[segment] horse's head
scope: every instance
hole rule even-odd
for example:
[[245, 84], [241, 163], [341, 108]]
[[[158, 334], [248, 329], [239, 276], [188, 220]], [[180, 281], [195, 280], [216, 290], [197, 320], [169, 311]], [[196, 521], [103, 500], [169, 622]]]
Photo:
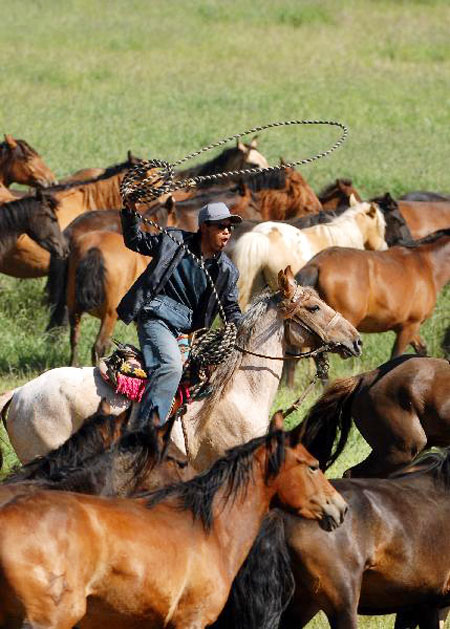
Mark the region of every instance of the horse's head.
[[350, 198], [351, 207], [358, 207], [358, 211], [355, 217], [363, 238], [364, 248], [368, 250], [386, 250], [388, 246], [385, 240], [386, 221], [377, 203], [369, 202], [358, 203], [352, 194]]
[[46, 187], [57, 183], [56, 177], [43, 161], [41, 157], [28, 143], [23, 140], [13, 138], [10, 134], [5, 134], [5, 140], [0, 146], [0, 157], [5, 173], [5, 184], [8, 185], [13, 182], [31, 186]]
[[413, 239], [411, 233], [403, 216], [400, 212], [397, 201], [391, 196], [389, 192], [387, 192], [382, 196], [370, 200], [378, 205], [384, 216], [386, 224], [386, 232], [385, 236], [388, 246], [392, 246], [400, 243], [411, 242]]
[[247, 168], [268, 168], [269, 164], [266, 159], [257, 149], [257, 138], [256, 136], [247, 144], [237, 140], [236, 150], [234, 153], [234, 160], [232, 164], [228, 164], [228, 169], [231, 170]]
[[278, 275], [278, 284], [281, 294], [280, 310], [285, 321], [287, 343], [297, 347], [316, 349], [327, 345], [328, 351], [339, 353], [342, 357], [360, 356], [362, 351], [362, 341], [358, 332], [351, 323], [325, 303], [312, 288], [299, 286], [295, 281], [290, 265], [284, 271], [280, 271]]
[[347, 503], [328, 481], [319, 467], [319, 463], [306, 449], [300, 442], [300, 431], [297, 429], [283, 434], [283, 413], [277, 412], [272, 419], [268, 434], [274, 434], [277, 438], [271, 445], [273, 450], [267, 453], [266, 468], [277, 465], [277, 454], [279, 457], [279, 443], [284, 440], [284, 456], [280, 470], [273, 481], [276, 491], [274, 502], [306, 519], [319, 520], [321, 526], [327, 530], [333, 530], [342, 524], [346, 512], [348, 508]]
[[29, 201], [37, 202], [35, 210], [31, 212], [27, 229], [27, 234], [41, 246], [48, 251], [59, 257], [63, 258], [68, 255], [68, 245], [65, 238], [60, 229], [56, 212], [58, 206], [58, 202], [52, 195], [44, 195], [38, 190], [36, 198]]

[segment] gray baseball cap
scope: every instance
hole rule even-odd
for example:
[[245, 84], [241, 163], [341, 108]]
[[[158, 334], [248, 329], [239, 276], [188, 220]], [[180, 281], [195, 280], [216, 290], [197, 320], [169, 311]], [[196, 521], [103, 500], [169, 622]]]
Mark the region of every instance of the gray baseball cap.
[[207, 204], [201, 208], [198, 217], [198, 224], [200, 225], [206, 222], [218, 222], [226, 219], [230, 220], [232, 224], [241, 223], [242, 219], [240, 216], [230, 213], [229, 208], [222, 202], [215, 202]]

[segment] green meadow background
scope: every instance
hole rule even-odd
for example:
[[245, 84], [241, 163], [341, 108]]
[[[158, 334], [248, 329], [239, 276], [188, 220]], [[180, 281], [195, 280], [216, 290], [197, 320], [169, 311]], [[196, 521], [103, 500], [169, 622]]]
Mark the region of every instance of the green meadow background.
[[[349, 1], [249, 0], [126, 0], [23, 0], [14, 3], [0, 0], [1, 131], [29, 141], [59, 178], [85, 167], [107, 166], [124, 160], [128, 149], [139, 156], [174, 160], [215, 140], [275, 120], [308, 119], [339, 120], [350, 127], [349, 139], [334, 155], [302, 168], [302, 173], [317, 192], [338, 177], [350, 177], [364, 199], [388, 191], [395, 195], [422, 189], [449, 193], [450, 119], [450, 3], [446, 0], [353, 0]], [[45, 279], [19, 280], [0, 274], [0, 392], [19, 385], [47, 369], [68, 363], [68, 334], [46, 336]], [[259, 148], [272, 164], [280, 159], [297, 160], [325, 149], [337, 139], [339, 130], [320, 127], [290, 127], [260, 134]], [[355, 374], [375, 367], [389, 358], [394, 336], [390, 333], [364, 336], [364, 353], [362, 359], [331, 359], [331, 378]], [[450, 289], [442, 291], [433, 317], [422, 327], [431, 355], [443, 356], [441, 344], [444, 331], [449, 324]], [[349, 445], [330, 475], [338, 474], [368, 454], [368, 445], [354, 432]], [[280, 390], [274, 408], [288, 406], [307, 382], [311, 365], [299, 366], [295, 391]], [[82, 363], [87, 364], [99, 322], [85, 315], [81, 353]], [[391, 617], [361, 618], [362, 628], [394, 627]], [[115, 337], [136, 342], [134, 330], [118, 324]], [[315, 391], [291, 422], [296, 422], [321, 391]], [[317, 617], [309, 627], [327, 627], [325, 617]], [[7, 439], [3, 433], [2, 449], [8, 453]], [[9, 449], [9, 465], [15, 460]]]

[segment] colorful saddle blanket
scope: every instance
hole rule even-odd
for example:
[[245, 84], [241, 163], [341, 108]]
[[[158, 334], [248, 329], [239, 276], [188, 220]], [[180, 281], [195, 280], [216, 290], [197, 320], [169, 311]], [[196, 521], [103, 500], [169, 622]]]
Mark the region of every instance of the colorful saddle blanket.
[[[122, 394], [132, 401], [140, 402], [146, 387], [149, 377], [145, 369], [142, 353], [137, 348], [130, 344], [124, 344], [114, 341], [117, 348], [109, 357], [101, 359], [99, 367], [102, 378], [114, 389], [115, 393]], [[172, 410], [173, 413], [185, 402], [190, 402], [189, 390], [190, 384], [188, 370], [183, 376], [177, 392]], [[182, 363], [185, 364], [189, 355], [189, 340], [187, 335], [180, 335], [177, 339], [182, 358]]]

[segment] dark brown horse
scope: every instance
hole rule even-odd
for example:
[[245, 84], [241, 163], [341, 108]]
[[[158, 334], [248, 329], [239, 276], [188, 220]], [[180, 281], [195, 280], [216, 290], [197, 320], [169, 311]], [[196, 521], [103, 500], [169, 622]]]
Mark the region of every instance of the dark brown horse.
[[[375, 477], [386, 476], [400, 467], [411, 462], [416, 455], [426, 447], [439, 446], [450, 446], [450, 405], [448, 399], [450, 388], [450, 363], [443, 359], [403, 355], [372, 370], [352, 377], [337, 380], [329, 386], [312, 407], [303, 423], [303, 441], [308, 448], [319, 460], [323, 469], [330, 466], [342, 451], [347, 441], [353, 417], [356, 427], [373, 450], [363, 462], [346, 471], [346, 475], [354, 477]], [[333, 453], [333, 445], [336, 441], [336, 445]]]
[[39, 191], [36, 197], [26, 197], [3, 204], [0, 209], [0, 268], [3, 260], [15, 246], [19, 237], [26, 234], [40, 247], [60, 258], [66, 256], [68, 252], [67, 244], [60, 230], [57, 219], [58, 201], [51, 196], [43, 196]]
[[330, 528], [340, 525], [347, 506], [317, 468], [317, 463], [297, 441], [297, 433], [283, 433], [278, 422], [268, 434], [231, 450], [207, 472], [186, 483], [181, 483], [137, 499], [109, 499], [62, 492], [40, 492], [17, 498], [3, 506], [0, 512], [0, 555], [2, 596], [0, 603], [0, 621], [31, 626], [50, 626], [54, 629], [68, 629], [77, 624], [84, 629], [112, 623], [116, 627], [139, 623], [155, 627], [205, 627], [217, 618], [227, 599], [233, 579], [249, 551], [272, 501], [276, 498], [280, 506], [304, 517], [322, 521]]
[[14, 182], [25, 185], [40, 187], [46, 187], [56, 183], [56, 178], [50, 169], [46, 166], [41, 157], [25, 140], [19, 139], [15, 139], [11, 134], [4, 134], [5, 141], [0, 144], [0, 183], [7, 187]]
[[342, 527], [328, 534], [324, 532], [316, 525], [291, 515], [284, 514], [286, 540], [295, 581], [295, 592], [291, 603], [280, 624], [280, 629], [298, 629], [305, 626], [319, 610], [324, 610], [332, 629], [356, 629], [358, 625], [357, 614], [374, 615], [397, 613], [396, 629], [412, 629], [418, 625], [422, 629], [439, 629], [439, 609], [448, 606], [450, 602], [448, 575], [450, 560], [447, 526], [450, 515], [450, 455], [448, 450], [443, 453], [429, 453], [411, 467], [388, 479], [334, 480], [333, 485], [349, 503], [349, 512]]
[[331, 247], [319, 253], [306, 264], [296, 276], [298, 283], [315, 287], [323, 300], [340, 313], [361, 332], [382, 332], [393, 330], [397, 336], [392, 351], [392, 358], [402, 353], [410, 343], [418, 353], [426, 352], [426, 347], [419, 335], [420, 325], [432, 314], [439, 291], [450, 279], [450, 230], [442, 230], [412, 244], [392, 247], [385, 251], [363, 251], [340, 247]]
[[319, 193], [318, 197], [322, 205], [323, 210], [328, 211], [334, 211], [338, 209], [347, 209], [350, 205], [350, 196], [353, 195], [357, 202], [362, 202], [362, 198], [354, 187], [351, 179], [339, 178], [336, 181], [322, 189]]

